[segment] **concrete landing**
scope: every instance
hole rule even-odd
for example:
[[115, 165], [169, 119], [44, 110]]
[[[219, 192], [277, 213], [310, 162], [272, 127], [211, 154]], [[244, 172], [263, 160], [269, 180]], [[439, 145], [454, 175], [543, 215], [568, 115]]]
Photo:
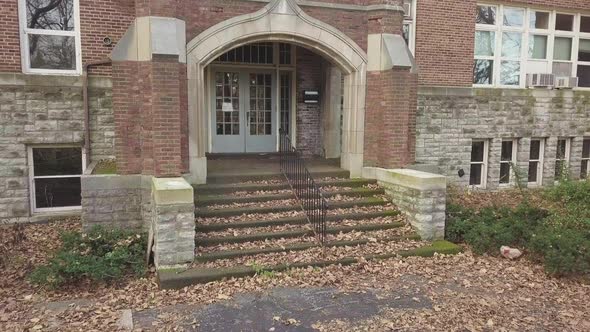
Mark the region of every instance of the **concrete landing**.
[[[208, 156], [207, 164], [208, 178], [228, 177], [261, 176], [269, 176], [280, 175], [280, 159], [278, 154], [229, 154], [217, 155], [213, 154]], [[339, 175], [344, 175], [348, 172], [340, 168], [340, 159], [311, 158], [305, 160], [307, 168], [314, 174], [328, 174], [325, 176], [330, 176], [330, 174]]]

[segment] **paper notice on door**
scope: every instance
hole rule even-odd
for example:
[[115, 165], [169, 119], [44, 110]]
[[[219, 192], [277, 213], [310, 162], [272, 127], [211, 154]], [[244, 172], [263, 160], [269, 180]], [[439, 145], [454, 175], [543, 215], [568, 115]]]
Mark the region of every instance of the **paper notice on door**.
[[232, 112], [233, 110], [233, 108], [232, 103], [223, 103], [222, 106], [222, 111], [225, 112]]

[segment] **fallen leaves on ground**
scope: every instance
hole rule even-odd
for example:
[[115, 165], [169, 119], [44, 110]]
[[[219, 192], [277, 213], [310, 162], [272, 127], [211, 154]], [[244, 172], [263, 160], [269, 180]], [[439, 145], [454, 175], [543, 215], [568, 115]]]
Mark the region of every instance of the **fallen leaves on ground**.
[[[409, 331], [438, 330], [517, 330], [590, 331], [590, 286], [577, 280], [549, 278], [540, 267], [525, 260], [513, 261], [483, 256], [474, 256], [469, 252], [453, 256], [418, 257], [377, 261], [365, 261], [349, 266], [330, 266], [322, 269], [312, 268], [295, 269], [268, 276], [234, 279], [187, 287], [179, 290], [159, 290], [153, 273], [142, 279], [124, 279], [112, 284], [81, 283], [58, 290], [47, 290], [32, 286], [26, 280], [27, 273], [35, 266], [46, 261], [49, 253], [59, 246], [59, 230], [80, 228], [79, 223], [70, 221], [45, 225], [31, 225], [24, 227], [25, 238], [17, 245], [10, 248], [11, 258], [0, 274], [0, 331], [48, 330], [55, 331], [114, 331], [122, 309], [142, 310], [178, 304], [193, 304], [204, 305], [229, 299], [242, 292], [259, 292], [275, 287], [335, 287], [344, 291], [361, 291], [373, 288], [389, 291], [406, 289], [421, 293], [433, 304], [431, 309], [388, 309], [369, 319], [361, 321], [338, 320], [317, 322], [314, 326], [322, 331], [380, 331], [390, 329]], [[173, 330], [180, 314], [158, 318], [152, 330]], [[59, 311], [51, 307], [55, 302], [66, 303]], [[1, 228], [3, 234], [10, 231]]]

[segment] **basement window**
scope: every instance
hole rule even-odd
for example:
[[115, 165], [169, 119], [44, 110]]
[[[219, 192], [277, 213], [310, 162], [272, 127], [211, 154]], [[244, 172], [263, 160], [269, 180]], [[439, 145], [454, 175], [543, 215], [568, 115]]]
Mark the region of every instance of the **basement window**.
[[517, 144], [517, 140], [507, 140], [502, 142], [501, 152], [500, 171], [500, 179], [499, 181], [500, 185], [506, 185], [511, 184], [512, 178], [511, 174], [512, 166], [516, 161], [517, 155], [517, 150], [516, 148]]
[[532, 139], [530, 145], [529, 165], [528, 172], [528, 180], [529, 184], [541, 186], [542, 185], [543, 165], [544, 151], [545, 141], [542, 139]]
[[472, 142], [471, 160], [470, 171], [470, 185], [473, 186], [484, 188], [486, 187], [487, 177], [488, 156], [489, 142], [486, 140], [477, 140]]
[[82, 148], [73, 146], [45, 146], [41, 147], [30, 147], [28, 152], [29, 156], [29, 166], [32, 212], [41, 212], [80, 209], [81, 204], [81, 177], [85, 164], [85, 159], [82, 152]]
[[590, 175], [590, 138], [587, 138], [583, 140], [582, 158], [581, 165], [581, 178], [584, 179], [588, 179]]
[[563, 177], [567, 175], [569, 165], [568, 165], [570, 158], [571, 142], [571, 138], [561, 138], [563, 139], [558, 139], [556, 155], [555, 172], [555, 180], [558, 181]]
[[19, 0], [20, 27], [21, 33], [21, 49], [23, 72], [41, 74], [69, 74], [76, 75], [81, 73], [81, 67], [79, 9], [79, 0]]

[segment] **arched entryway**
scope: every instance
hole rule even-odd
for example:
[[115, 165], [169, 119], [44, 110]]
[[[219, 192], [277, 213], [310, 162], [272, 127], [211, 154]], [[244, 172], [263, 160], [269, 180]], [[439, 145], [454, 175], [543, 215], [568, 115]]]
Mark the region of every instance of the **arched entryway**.
[[[367, 56], [359, 46], [343, 33], [328, 25], [305, 14], [293, 0], [273, 0], [264, 8], [254, 13], [236, 17], [220, 23], [208, 29], [188, 43], [187, 51], [189, 112], [189, 155], [191, 179], [194, 183], [205, 183], [207, 164], [205, 153], [211, 148], [211, 122], [209, 108], [211, 95], [207, 90], [211, 74], [206, 68], [228, 50], [255, 43], [281, 43], [302, 47], [322, 56], [336, 66], [342, 74], [344, 83], [342, 108], [341, 167], [350, 171], [352, 177], [360, 177], [363, 164], [363, 151]], [[240, 74], [245, 79], [250, 73]]]

